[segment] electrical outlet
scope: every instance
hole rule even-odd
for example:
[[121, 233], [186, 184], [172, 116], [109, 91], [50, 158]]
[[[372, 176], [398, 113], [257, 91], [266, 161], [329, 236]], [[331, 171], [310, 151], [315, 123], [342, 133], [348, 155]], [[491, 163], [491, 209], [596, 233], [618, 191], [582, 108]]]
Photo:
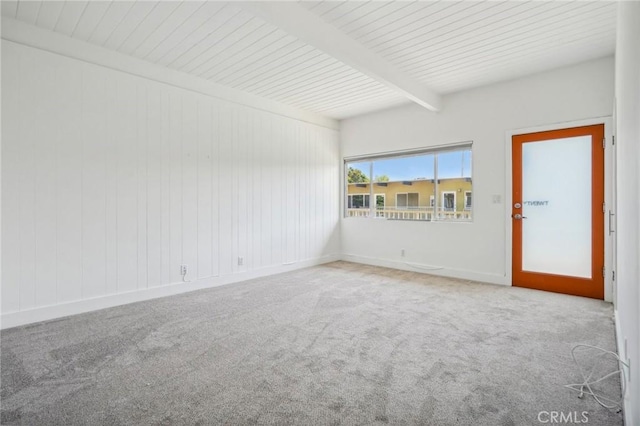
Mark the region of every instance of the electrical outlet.
[[188, 271], [188, 265], [184, 264], [180, 266], [180, 271], [182, 276], [183, 276], [187, 275]]
[[243, 257], [238, 257], [238, 266], [242, 266], [244, 264], [244, 260]]
[[401, 257], [404, 257], [405, 255], [405, 249], [401, 249], [400, 253]]

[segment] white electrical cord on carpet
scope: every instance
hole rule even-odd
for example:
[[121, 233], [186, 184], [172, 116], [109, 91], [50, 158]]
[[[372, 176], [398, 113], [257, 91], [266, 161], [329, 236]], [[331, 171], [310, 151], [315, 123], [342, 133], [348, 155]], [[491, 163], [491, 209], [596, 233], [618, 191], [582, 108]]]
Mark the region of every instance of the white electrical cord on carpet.
[[[610, 409], [616, 408], [618, 412], [622, 409], [622, 405], [626, 392], [626, 379], [624, 367], [629, 369], [629, 365], [625, 362], [621, 360], [618, 354], [595, 346], [584, 344], [577, 344], [572, 348], [571, 353], [573, 360], [578, 367], [583, 380], [583, 383], [564, 385], [568, 388], [579, 392], [578, 398], [583, 398], [585, 394], [589, 394], [603, 407]], [[612, 399], [594, 392], [591, 386], [610, 378], [617, 374], [622, 374], [622, 394], [620, 399]], [[581, 347], [593, 349], [600, 351], [599, 358], [594, 364], [588, 375], [585, 375], [585, 371], [578, 361], [575, 355], [575, 350]], [[596, 368], [607, 355], [609, 355], [616, 359], [618, 363], [618, 369], [597, 379], [591, 380]]]

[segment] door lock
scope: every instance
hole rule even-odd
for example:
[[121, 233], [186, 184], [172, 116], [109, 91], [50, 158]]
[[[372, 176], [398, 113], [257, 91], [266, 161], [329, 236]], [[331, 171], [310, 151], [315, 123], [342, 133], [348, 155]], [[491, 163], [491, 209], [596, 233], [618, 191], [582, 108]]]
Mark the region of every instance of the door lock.
[[514, 206], [514, 208], [518, 209], [522, 207], [521, 203], [515, 203]]

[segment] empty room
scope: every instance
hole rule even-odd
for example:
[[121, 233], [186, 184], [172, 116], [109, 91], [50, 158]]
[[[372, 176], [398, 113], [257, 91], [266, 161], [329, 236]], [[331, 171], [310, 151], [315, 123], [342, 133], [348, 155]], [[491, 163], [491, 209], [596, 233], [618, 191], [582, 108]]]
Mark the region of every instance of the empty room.
[[549, 424], [640, 425], [640, 1], [209, 1], [1, 0], [1, 160], [0, 423], [4, 425], [528, 425]]

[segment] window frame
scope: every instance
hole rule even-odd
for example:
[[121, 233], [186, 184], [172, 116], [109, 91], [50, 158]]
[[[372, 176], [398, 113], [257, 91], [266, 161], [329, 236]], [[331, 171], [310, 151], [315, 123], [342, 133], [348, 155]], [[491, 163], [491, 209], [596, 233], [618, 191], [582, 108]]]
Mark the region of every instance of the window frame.
[[[448, 190], [450, 191], [443, 191], [441, 192], [442, 196], [442, 200], [441, 211], [443, 212], [447, 212], [451, 211], [455, 212], [457, 211], [456, 206], [457, 208], [457, 204], [456, 191], [452, 191]], [[445, 195], [447, 195], [448, 194], [453, 194], [453, 208], [449, 209], [445, 207]]]
[[[348, 207], [349, 203], [350, 202], [348, 200], [347, 202], [347, 208], [354, 209], [367, 209], [371, 206], [369, 202], [369, 206], [366, 206], [367, 203], [365, 202], [366, 198], [370, 198], [370, 194], [364, 193], [355, 193], [353, 194], [347, 194], [347, 200], [351, 199], [351, 207]], [[363, 203], [362, 207], [353, 207], [353, 197], [355, 196], [363, 196]]]
[[[398, 203], [398, 195], [406, 195], [406, 202], [407, 200], [406, 206], [403, 207], [407, 210], [415, 209], [420, 207], [420, 193], [418, 192], [401, 192], [397, 193], [396, 194], [396, 209], [398, 209], [399, 208]], [[410, 206], [409, 203], [409, 195], [411, 194], [416, 194], [418, 199], [417, 205], [415, 206]]]
[[[356, 163], [368, 163], [370, 200], [374, 197], [375, 203], [369, 203], [370, 213], [367, 218], [380, 218], [398, 220], [406, 220], [426, 222], [454, 222], [469, 223], [474, 221], [474, 215], [469, 214], [461, 216], [456, 214], [454, 218], [447, 218], [438, 214], [438, 210], [444, 212], [444, 193], [454, 193], [454, 206], [452, 210], [446, 210], [457, 213], [457, 196], [455, 191], [442, 191], [442, 197], [438, 197], [440, 179], [451, 179], [448, 177], [440, 178], [438, 174], [438, 154], [462, 151], [463, 159], [468, 151], [469, 157], [469, 171], [467, 176], [463, 170], [460, 177], [471, 183], [471, 191], [464, 191], [464, 200], [461, 212], [471, 212], [472, 208], [466, 206], [466, 193], [473, 193], [473, 173], [474, 169], [473, 140], [458, 143], [441, 145], [436, 145], [426, 148], [402, 150], [347, 157], [343, 157], [343, 181], [342, 190], [344, 195], [343, 199], [345, 203], [343, 211], [343, 218], [360, 217], [365, 216], [350, 216], [347, 206], [347, 195], [361, 195], [359, 194], [348, 194], [349, 183], [348, 178], [348, 172], [349, 164]], [[429, 205], [426, 206], [427, 210], [431, 208], [432, 212], [428, 218], [402, 218], [379, 216], [377, 210], [377, 195], [384, 196], [385, 209], [386, 207], [386, 194], [374, 194], [375, 181], [373, 179], [374, 161], [420, 156], [421, 155], [434, 155], [433, 182], [434, 183], [433, 192], [429, 198]], [[417, 208], [408, 206], [409, 202], [409, 192], [396, 193], [396, 209], [398, 209], [397, 196], [401, 194], [406, 194], [406, 209]], [[421, 197], [419, 192], [414, 192], [418, 197], [417, 209], [419, 210]]]
[[[467, 211], [471, 211], [472, 209], [472, 202], [473, 204], [472, 193], [474, 191], [464, 191], [464, 210]], [[468, 198], [471, 202], [467, 205], [467, 200]]]
[[[378, 193], [374, 194], [375, 203], [374, 207], [375, 209], [375, 213], [376, 217], [384, 217], [384, 210], [386, 210], [386, 194], [382, 193]], [[383, 212], [381, 213], [378, 208], [378, 197], [382, 197], [382, 208]]]

